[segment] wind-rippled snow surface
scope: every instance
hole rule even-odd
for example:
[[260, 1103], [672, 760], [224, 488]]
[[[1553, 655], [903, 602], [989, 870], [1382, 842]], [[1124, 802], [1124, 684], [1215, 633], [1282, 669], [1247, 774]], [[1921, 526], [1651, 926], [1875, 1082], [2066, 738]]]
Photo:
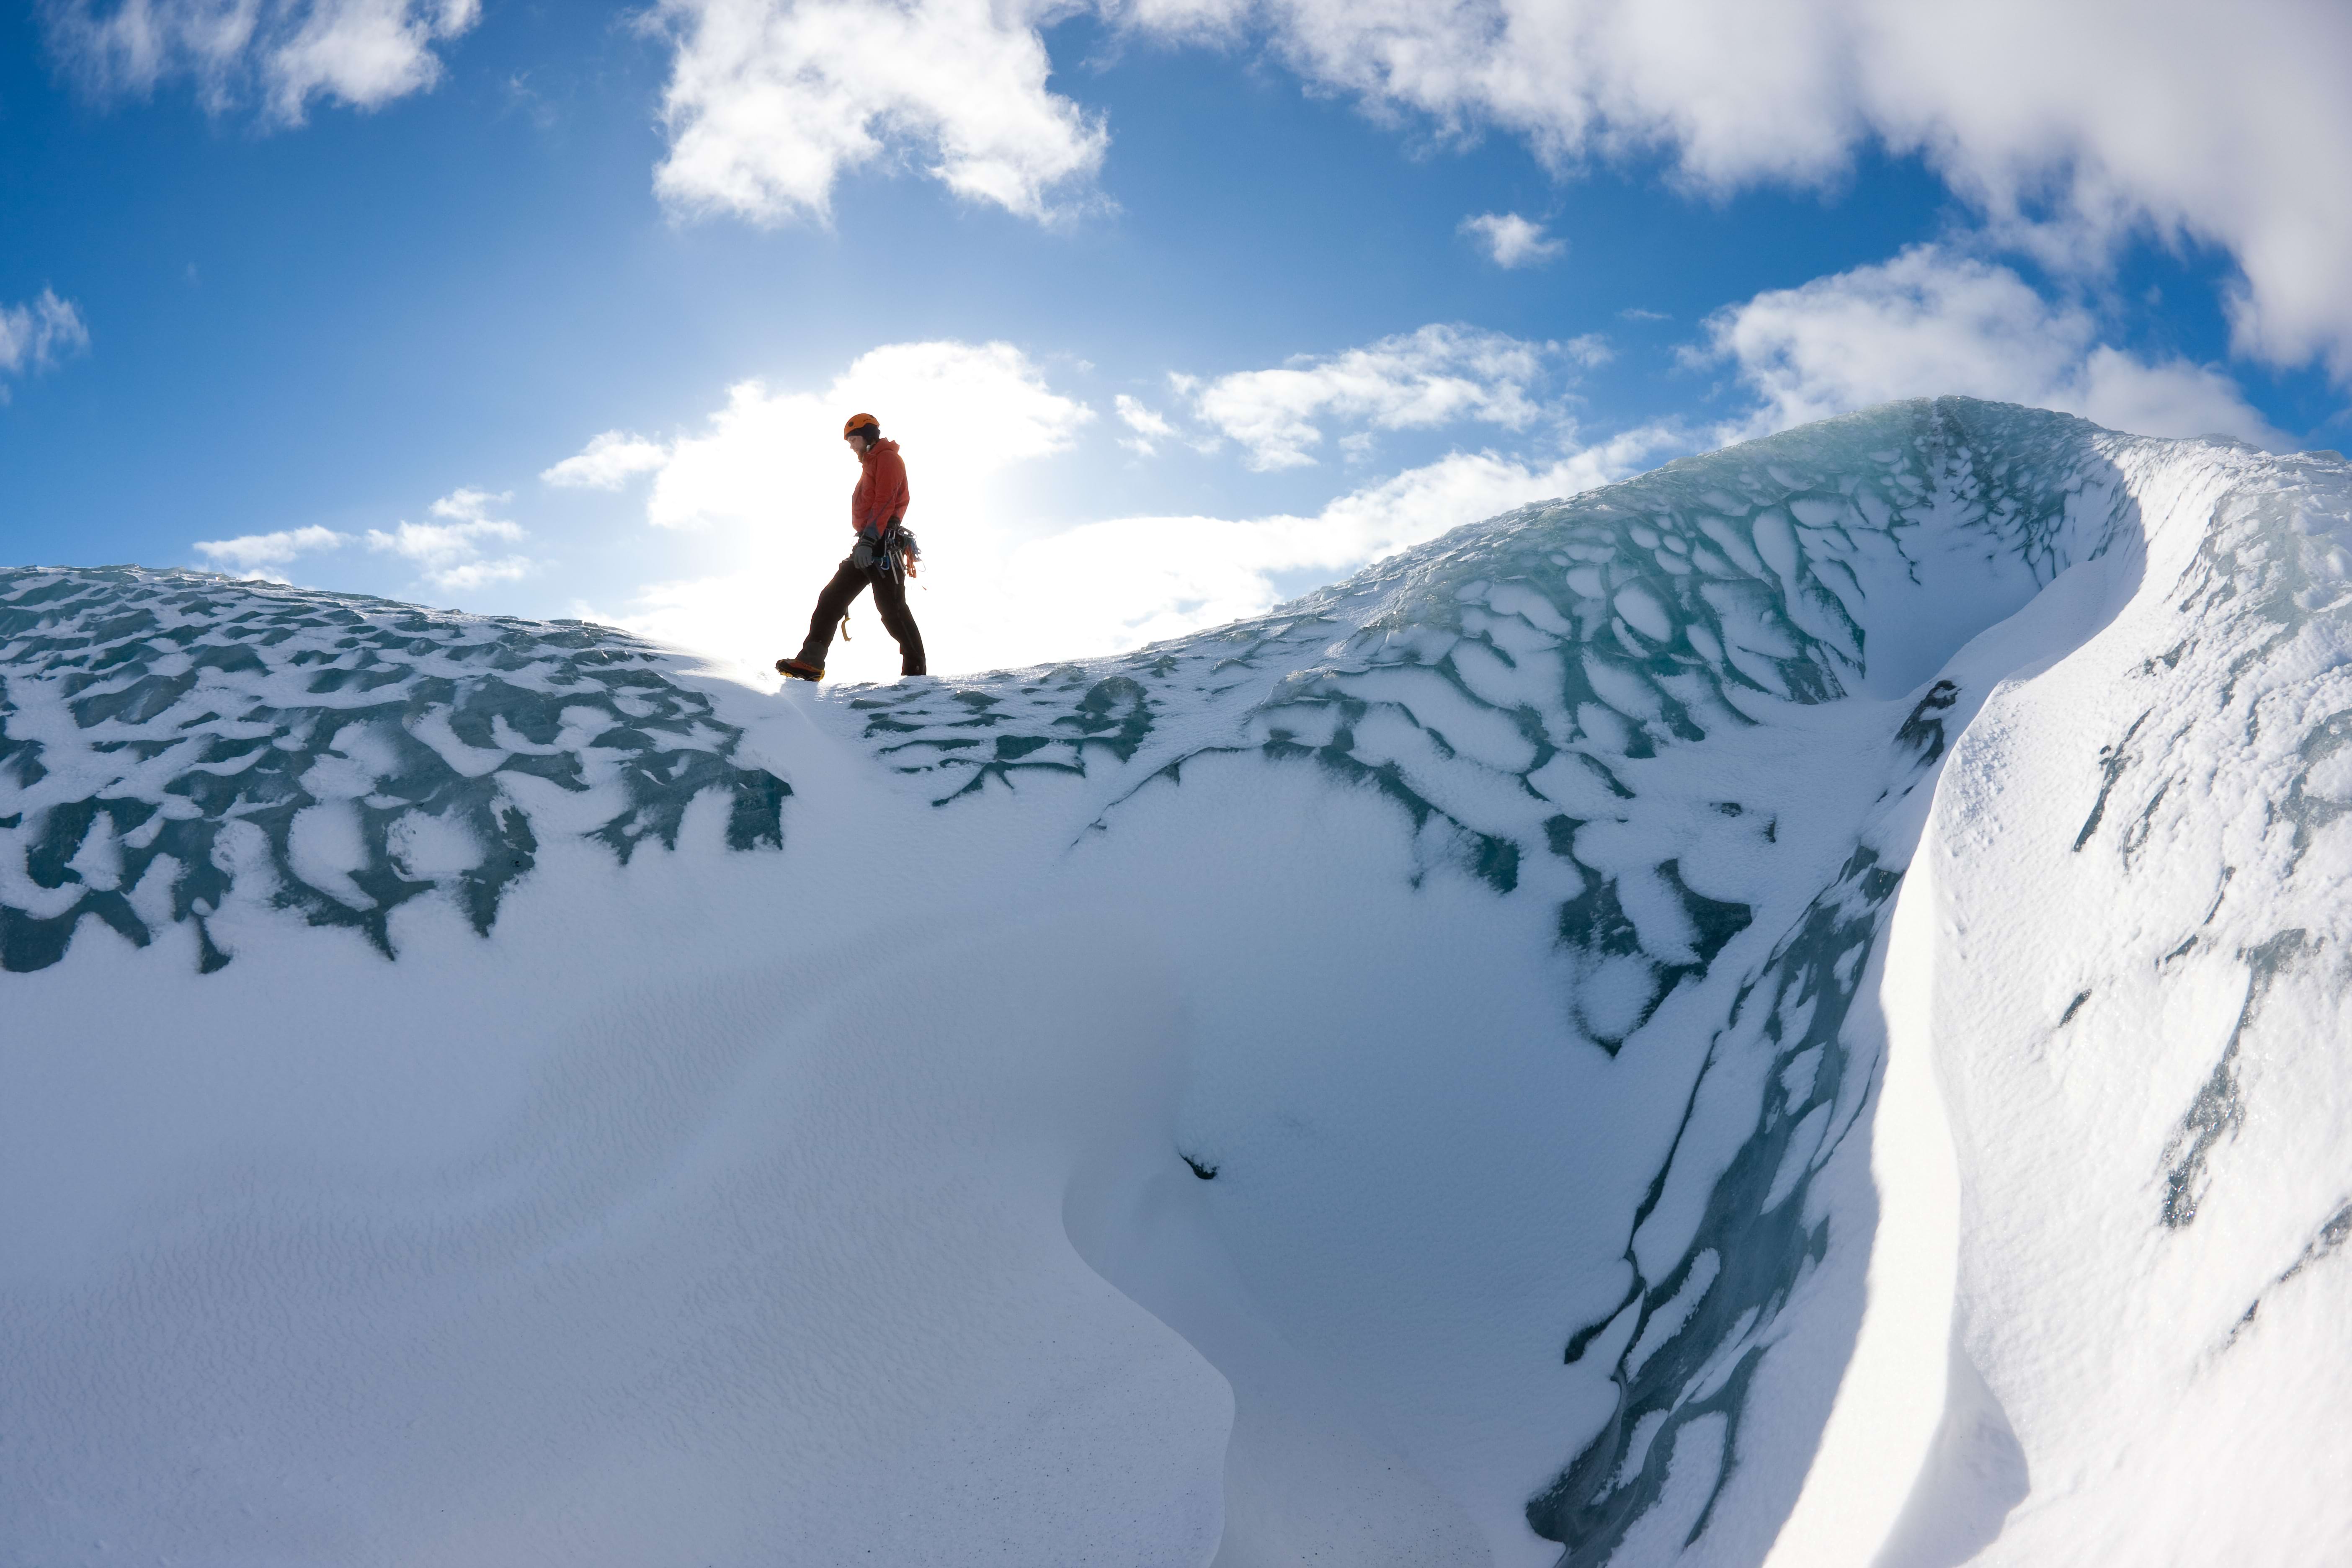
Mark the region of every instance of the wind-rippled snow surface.
[[2328, 1561], [2352, 1551], [2344, 1311], [2352, 1302], [2352, 1070], [2341, 1058], [2352, 841], [2352, 473], [2339, 458], [2116, 436], [2060, 415], [1947, 399], [1830, 421], [1462, 530], [1260, 619], [1114, 658], [978, 679], [769, 694], [596, 627], [484, 620], [306, 591], [131, 568], [0, 575], [0, 962], [6, 963], [5, 1348], [16, 1461], [0, 1479], [0, 1532], [42, 1561], [1640, 1563]]

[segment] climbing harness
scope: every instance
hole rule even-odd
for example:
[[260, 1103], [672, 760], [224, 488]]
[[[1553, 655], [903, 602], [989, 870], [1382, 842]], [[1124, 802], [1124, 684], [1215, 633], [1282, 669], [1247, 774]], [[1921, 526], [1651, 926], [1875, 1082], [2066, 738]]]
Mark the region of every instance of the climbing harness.
[[919, 559], [920, 552], [913, 533], [894, 519], [885, 531], [882, 541], [883, 563], [901, 585], [916, 574], [916, 563]]

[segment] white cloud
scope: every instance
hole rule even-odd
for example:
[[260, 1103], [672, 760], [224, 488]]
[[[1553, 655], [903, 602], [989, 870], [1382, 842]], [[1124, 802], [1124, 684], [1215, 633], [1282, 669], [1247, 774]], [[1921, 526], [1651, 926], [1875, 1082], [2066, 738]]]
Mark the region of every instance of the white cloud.
[[314, 98], [369, 110], [436, 85], [445, 68], [433, 45], [466, 33], [478, 18], [478, 0], [119, 0], [110, 6], [91, 0], [64, 0], [48, 7], [49, 43], [63, 63], [95, 92], [146, 94], [169, 79], [189, 78], [209, 110], [224, 111], [257, 89], [268, 117], [288, 124], [300, 123]]
[[829, 220], [832, 188], [843, 174], [877, 163], [911, 160], [961, 195], [1036, 219], [1052, 216], [1058, 196], [1085, 187], [1101, 163], [1108, 135], [1099, 122], [1046, 88], [1051, 64], [1038, 26], [1062, 8], [1051, 0], [662, 0], [652, 24], [676, 51], [661, 111], [670, 147], [656, 175], [656, 191], [678, 211], [729, 213], [768, 226], [798, 216]]
[[1137, 30], [1155, 34], [1164, 38], [1223, 47], [1236, 38], [1258, 7], [1256, 0], [1100, 0], [1097, 7], [1105, 16]]
[[1121, 440], [1119, 445], [1144, 456], [1153, 455], [1159, 442], [1176, 437], [1175, 428], [1164, 416], [1129, 395], [1120, 394], [1115, 395], [1115, 408], [1119, 418], [1134, 435]]
[[431, 514], [446, 521], [421, 524], [402, 521], [393, 531], [370, 529], [365, 538], [370, 549], [394, 554], [412, 563], [425, 581], [444, 593], [465, 592], [524, 577], [536, 569], [538, 563], [518, 552], [494, 557], [486, 552], [488, 545], [519, 543], [528, 536], [519, 524], [488, 516], [489, 507], [511, 500], [510, 491], [495, 494], [462, 487], [432, 505]]
[[622, 431], [613, 430], [595, 436], [581, 452], [543, 470], [540, 477], [546, 483], [562, 488], [618, 489], [635, 475], [660, 468], [669, 457], [668, 447]]
[[1558, 345], [1560, 352], [1579, 365], [1588, 368], [1596, 368], [1610, 363], [1616, 357], [1605, 333], [1586, 333]]
[[216, 566], [247, 576], [282, 582], [287, 580], [279, 569], [289, 564], [300, 555], [337, 548], [349, 542], [346, 536], [324, 527], [313, 526], [194, 543], [194, 548]]
[[[782, 515], [808, 507], [840, 528], [823, 546], [832, 551], [846, 534], [846, 496], [856, 471], [839, 436], [848, 412], [873, 412], [887, 437], [907, 443], [916, 506], [933, 496], [946, 502], [1010, 464], [1065, 449], [1095, 414], [1083, 405], [1052, 391], [1037, 368], [1013, 344], [931, 342], [887, 345], [863, 355], [823, 393], [778, 392], [755, 380], [735, 384], [704, 432], [677, 439], [656, 471], [647, 516], [658, 527], [689, 529], [731, 526], [773, 531]], [[809, 500], [812, 487], [825, 499]]]
[[1707, 319], [1711, 358], [1731, 361], [1762, 405], [1738, 434], [1777, 429], [1901, 397], [1956, 394], [2062, 409], [2117, 429], [2162, 437], [2226, 433], [2274, 447], [2292, 445], [2248, 405], [2233, 380], [2217, 370], [2176, 359], [2152, 364], [2097, 342], [2097, 321], [2083, 308], [2047, 301], [2011, 269], [1922, 245], [1887, 262], [1816, 279], [1797, 289], [1767, 291]]
[[1479, 215], [1463, 219], [1459, 232], [1477, 237], [1496, 265], [1507, 269], [1538, 265], [1555, 258], [1565, 251], [1565, 242], [1548, 236], [1543, 226], [1516, 213]]
[[[65, 354], [89, 347], [89, 336], [76, 305], [46, 288], [33, 301], [0, 308], [0, 375], [49, 369]], [[0, 385], [0, 401], [6, 400], [6, 388]]]
[[[516, 522], [490, 516], [490, 509], [511, 500], [511, 494], [461, 488], [431, 504], [430, 515], [442, 521], [422, 524], [403, 521], [392, 531], [368, 529], [363, 541], [371, 550], [396, 556], [413, 565], [425, 582], [444, 592], [471, 591], [493, 584], [516, 580], [535, 572], [539, 563], [520, 553], [491, 555], [490, 547], [521, 542], [528, 535]], [[216, 567], [274, 581], [288, 581], [282, 570], [299, 558], [355, 542], [352, 536], [317, 525], [197, 543], [193, 547]]]
[[[1300, 578], [1334, 578], [1374, 557], [1511, 507], [1620, 478], [1678, 436], [1652, 428], [1559, 457], [1465, 452], [1357, 488], [1311, 515], [1254, 518], [1135, 517], [1069, 524], [1040, 521], [1024, 489], [1035, 460], [1067, 452], [1093, 416], [1011, 344], [894, 344], [864, 355], [822, 393], [739, 384], [703, 429], [674, 441], [647, 498], [648, 522], [689, 532], [705, 570], [649, 585], [629, 606], [592, 607], [594, 615], [762, 672], [799, 644], [813, 599], [847, 544], [845, 499], [857, 473], [836, 435], [846, 411], [870, 409], [904, 445], [913, 500], [908, 518], [927, 552], [909, 598], [940, 670], [974, 669], [1112, 651], [1266, 609]], [[834, 679], [887, 679], [897, 672], [896, 650], [864, 600], [852, 611], [853, 639], [833, 647]], [[1180, 425], [1132, 397], [1116, 404], [1121, 426], [1139, 439], [1185, 439]], [[1496, 340], [1489, 355], [1515, 364], [1507, 340]], [[1545, 421], [1540, 440], [1549, 446], [1566, 426]]]
[[1434, 324], [1328, 357], [1299, 356], [1280, 368], [1236, 373], [1202, 383], [1185, 376], [1171, 378], [1176, 391], [1191, 398], [1196, 416], [1248, 448], [1247, 466], [1260, 471], [1312, 465], [1309, 449], [1323, 441], [1322, 421], [1339, 421], [1381, 429], [1432, 428], [1468, 419], [1521, 431], [1546, 413], [1531, 390], [1547, 376], [1547, 363], [1560, 356], [1580, 359], [1604, 346], [1596, 339], [1580, 339], [1572, 345], [1525, 341], [1459, 326]]
[[891, 156], [915, 158], [963, 194], [1037, 216], [1057, 188], [1082, 185], [1102, 163], [1106, 129], [1046, 87], [1050, 69], [1040, 26], [1080, 10], [1163, 40], [1231, 45], [1253, 31], [1314, 87], [1353, 94], [1379, 116], [1422, 115], [1449, 138], [1502, 129], [1563, 170], [1591, 156], [1636, 161], [1664, 153], [1688, 185], [1718, 193], [1759, 182], [1833, 184], [1868, 142], [1926, 159], [2000, 237], [2063, 267], [2097, 269], [2134, 233], [2194, 237], [2229, 250], [2244, 272], [2231, 301], [2239, 349], [2284, 365], [2324, 357], [2340, 379], [2352, 374], [2352, 203], [2336, 198], [2352, 147], [2352, 7], [2298, 0], [2239, 0], [2222, 26], [2201, 0], [1982, 0], [1964, 6], [1899, 0], [1464, 0], [1440, 5], [1316, 0], [665, 0], [657, 16], [677, 48], [664, 111], [672, 140], [658, 184], [682, 209], [731, 211], [761, 222], [825, 212], [838, 174]]
[[2352, 202], [2340, 197], [2352, 146], [2352, 6], [2300, 0], [2239, 0], [2223, 14], [2200, 0], [1980, 0], [1966, 5], [1886, 0], [1468, 0], [1439, 5], [1312, 0], [1098, 0], [1126, 27], [1177, 40], [1262, 28], [1274, 52], [1316, 86], [1355, 95], [1379, 115], [1425, 115], [1443, 134], [1467, 137], [1492, 127], [1519, 135], [1557, 168], [1596, 155], [1633, 161], [1664, 152], [1688, 184], [1718, 192], [1758, 182], [1834, 183], [1866, 142], [1924, 157], [2002, 236], [2063, 265], [2095, 268], [2132, 232], [2192, 236], [2227, 248], [2245, 272], [2234, 309], [2239, 348], [2283, 364], [2324, 356], [2340, 379], [2352, 374]]

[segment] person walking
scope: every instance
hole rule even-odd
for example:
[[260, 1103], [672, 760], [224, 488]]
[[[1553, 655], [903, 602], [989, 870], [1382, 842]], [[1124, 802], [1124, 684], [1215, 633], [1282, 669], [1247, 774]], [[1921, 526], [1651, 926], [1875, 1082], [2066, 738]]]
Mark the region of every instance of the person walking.
[[927, 674], [927, 660], [921, 635], [908, 609], [904, 584], [914, 574], [919, 552], [902, 522], [911, 496], [898, 441], [882, 438], [878, 419], [867, 413], [854, 414], [844, 426], [844, 439], [859, 459], [862, 470], [850, 500], [855, 546], [819, 596], [805, 639], [797, 657], [778, 659], [775, 668], [787, 677], [821, 681], [830, 644], [857, 595], [870, 586], [880, 618], [900, 649], [903, 677]]

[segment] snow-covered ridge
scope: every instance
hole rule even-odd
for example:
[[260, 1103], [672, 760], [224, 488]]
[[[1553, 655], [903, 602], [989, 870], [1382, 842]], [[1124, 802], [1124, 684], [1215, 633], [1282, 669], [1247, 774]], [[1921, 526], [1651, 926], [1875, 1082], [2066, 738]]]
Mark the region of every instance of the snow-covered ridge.
[[[47, 967], [0, 982], [29, 1029], [0, 1066], [0, 1193], [61, 1192], [1, 1213], [21, 1426], [46, 1443], [0, 1489], [0, 1534], [239, 1560], [509, 1561], [1641, 1563], [2329, 1561], [2352, 1546], [2346, 1427], [2352, 1076], [2342, 1057], [2352, 803], [2352, 478], [2341, 458], [2120, 437], [2061, 416], [1955, 399], [1892, 405], [1470, 527], [1257, 620], [1109, 660], [842, 691], [739, 689], [593, 628], [489, 623], [174, 574], [13, 574], [5, 592], [0, 922]], [[199, 915], [239, 961], [200, 975]], [[537, 866], [498, 858], [520, 821]]]
[[[1464, 530], [1259, 621], [1091, 667], [853, 696], [867, 741], [950, 808], [991, 786], [1066, 773], [1101, 782], [1097, 831], [1113, 831], [1127, 802], [1220, 758], [1304, 766], [1396, 803], [1412, 827], [1419, 873], [1455, 867], [1508, 900], [1501, 920], [1549, 925], [1572, 1038], [1635, 1057], [1665, 1092], [1644, 1110], [1671, 1134], [1621, 1231], [1617, 1297], [1562, 1337], [1565, 1363], [1593, 1367], [1615, 1391], [1610, 1417], [1527, 1509], [1528, 1522], [1580, 1562], [1602, 1563], [1662, 1500], [1672, 1455], [1685, 1477], [1682, 1527], [1701, 1533], [1737, 1469], [1750, 1382], [1789, 1303], [1830, 1247], [1830, 1217], [1807, 1192], [1864, 1110], [1876, 1065], [1843, 1037], [1920, 816], [1910, 796], [1946, 752], [1951, 710], [1982, 700], [1933, 673], [1966, 637], [2015, 612], [2059, 573], [2127, 539], [2134, 509], [2103, 439], [2079, 421], [1955, 400], [1814, 427]], [[1746, 742], [1775, 728], [1799, 731], [1811, 757]], [[1824, 724], [1799, 710], [1854, 710]], [[1824, 762], [1846, 777], [1824, 791]]]
[[732, 795], [731, 847], [779, 846], [783, 781], [731, 761], [741, 731], [712, 718], [709, 700], [669, 679], [676, 660], [618, 632], [575, 623], [541, 626], [192, 573], [105, 568], [0, 570], [0, 968], [24, 972], [58, 962], [84, 915], [145, 946], [157, 928], [187, 921], [205, 970], [229, 962], [205, 923], [244, 878], [262, 882], [268, 901], [320, 925], [356, 926], [390, 956], [389, 916], [401, 903], [440, 888], [488, 934], [508, 885], [532, 868], [543, 833], [583, 833], [625, 860], [649, 837], [673, 847], [686, 804], [705, 788]]

